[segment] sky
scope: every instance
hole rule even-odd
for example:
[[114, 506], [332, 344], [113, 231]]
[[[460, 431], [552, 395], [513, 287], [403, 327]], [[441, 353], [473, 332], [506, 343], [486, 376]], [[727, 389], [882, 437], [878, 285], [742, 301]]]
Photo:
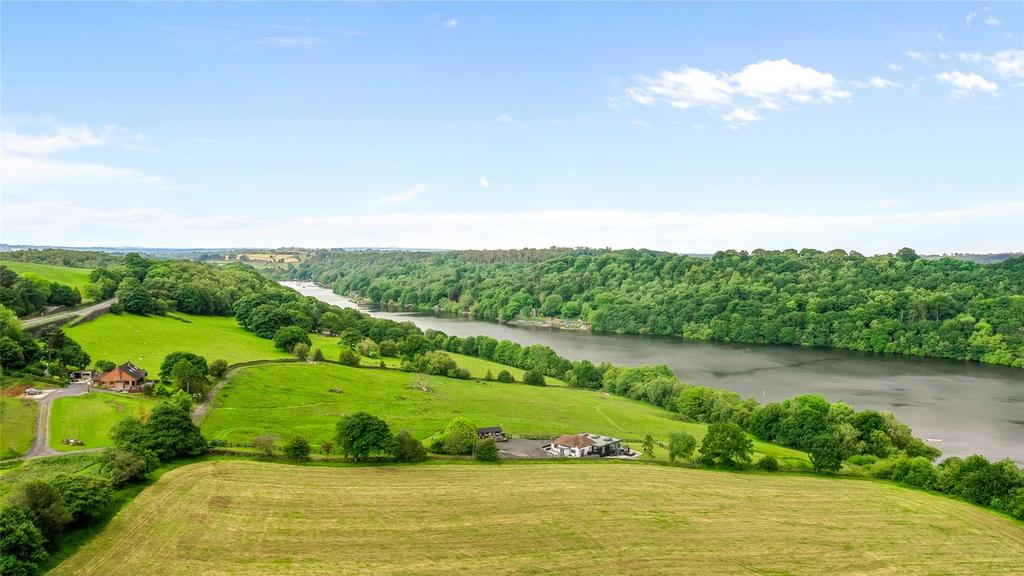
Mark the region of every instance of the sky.
[[1, 3], [0, 8], [0, 242], [11, 244], [165, 247], [347, 247], [504, 248], [560, 246], [646, 248], [698, 254], [727, 249], [840, 248], [874, 255], [910, 246], [923, 253], [1024, 251], [1024, 3], [560, 3], [308, 3]]

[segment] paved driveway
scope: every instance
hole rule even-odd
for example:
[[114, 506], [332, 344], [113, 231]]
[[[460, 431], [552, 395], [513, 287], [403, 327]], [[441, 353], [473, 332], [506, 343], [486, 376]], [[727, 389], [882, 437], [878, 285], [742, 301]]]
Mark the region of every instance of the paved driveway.
[[51, 403], [57, 398], [85, 394], [88, 390], [88, 385], [84, 383], [71, 384], [65, 388], [52, 390], [36, 400], [38, 405], [38, 415], [36, 431], [33, 444], [29, 451], [19, 459], [29, 459], [38, 457], [65, 454], [52, 449], [49, 442], [50, 428], [49, 424]]

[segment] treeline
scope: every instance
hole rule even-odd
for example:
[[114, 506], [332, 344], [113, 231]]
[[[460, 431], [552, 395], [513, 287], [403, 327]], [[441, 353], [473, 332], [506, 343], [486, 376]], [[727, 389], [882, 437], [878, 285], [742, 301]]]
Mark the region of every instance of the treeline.
[[73, 306], [79, 304], [83, 296], [73, 287], [44, 279], [32, 274], [24, 274], [20, 275], [0, 264], [0, 305], [7, 307], [19, 316], [31, 315], [48, 306]]
[[62, 380], [66, 378], [70, 369], [79, 369], [87, 367], [92, 361], [89, 355], [58, 326], [49, 326], [42, 329], [36, 338], [24, 331], [19, 320], [12, 310], [0, 304], [0, 374], [9, 375], [20, 373], [38, 377], [50, 376]]
[[60, 249], [26, 249], [4, 252], [2, 254], [4, 260], [78, 268], [98, 268], [116, 265], [120, 262], [122, 256], [96, 251]]
[[711, 340], [804, 345], [971, 360], [1024, 368], [1024, 256], [989, 265], [948, 258], [925, 260], [906, 247], [895, 254], [866, 257], [855, 252], [805, 250], [720, 252], [708, 259], [644, 250], [557, 249], [514, 251], [474, 251], [438, 253], [317, 251], [295, 268], [292, 277], [329, 285], [338, 293], [356, 293], [376, 304], [440, 310], [471, 315], [480, 319], [507, 321], [538, 316], [581, 320], [600, 332], [672, 335]]

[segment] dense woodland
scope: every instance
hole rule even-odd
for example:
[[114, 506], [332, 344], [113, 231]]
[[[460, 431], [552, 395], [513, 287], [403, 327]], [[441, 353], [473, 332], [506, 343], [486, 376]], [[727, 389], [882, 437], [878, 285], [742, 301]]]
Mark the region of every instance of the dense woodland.
[[354, 293], [377, 304], [441, 310], [488, 320], [509, 321], [534, 317], [550, 317], [583, 321], [595, 331], [682, 336], [699, 339], [831, 347], [866, 351], [973, 360], [1024, 368], [1024, 256], [986, 265], [950, 258], [927, 260], [906, 248], [892, 255], [866, 257], [855, 252], [807, 250], [720, 252], [707, 259], [645, 250], [550, 249], [540, 250], [469, 251], [437, 253], [317, 251], [291, 271], [292, 277], [331, 286], [338, 293]]
[[31, 274], [24, 274], [20, 275], [0, 264], [0, 304], [12, 310], [17, 316], [24, 316], [33, 314], [48, 306], [73, 306], [79, 304], [83, 296], [70, 286], [47, 280]]

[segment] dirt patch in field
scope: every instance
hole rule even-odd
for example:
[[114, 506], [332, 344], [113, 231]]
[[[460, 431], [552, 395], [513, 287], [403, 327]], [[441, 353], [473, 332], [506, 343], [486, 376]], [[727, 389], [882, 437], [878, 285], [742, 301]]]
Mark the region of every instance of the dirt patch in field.
[[20, 385], [15, 385], [8, 388], [3, 391], [4, 396], [9, 397], [15, 397], [22, 396], [26, 390], [30, 387], [28, 384], [22, 384]]

